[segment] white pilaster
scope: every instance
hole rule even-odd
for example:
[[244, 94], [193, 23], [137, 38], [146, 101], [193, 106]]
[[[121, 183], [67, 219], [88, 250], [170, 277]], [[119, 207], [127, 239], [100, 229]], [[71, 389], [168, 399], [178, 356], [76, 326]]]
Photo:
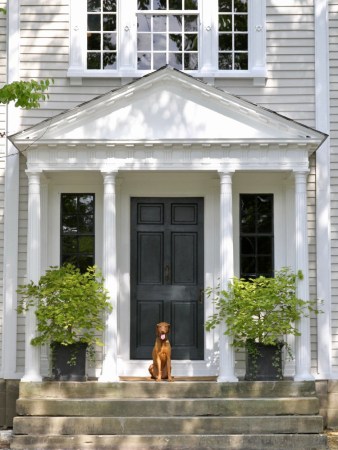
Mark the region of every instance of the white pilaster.
[[201, 36], [202, 40], [200, 48], [200, 57], [201, 65], [200, 70], [206, 73], [211, 72], [215, 73], [215, 67], [218, 67], [218, 45], [215, 45], [215, 42], [218, 38], [218, 7], [217, 9], [218, 3], [217, 1], [210, 1], [206, 2], [202, 2], [201, 8], [201, 12], [203, 17], [203, 22], [201, 22], [202, 31]]
[[[18, 263], [17, 259], [18, 251], [18, 221], [19, 199], [19, 154], [17, 150], [11, 142], [7, 140], [5, 175], [5, 203], [4, 226], [4, 254], [3, 297], [4, 301], [2, 323], [2, 357], [0, 363], [0, 378], [11, 379], [19, 378], [16, 372], [17, 336], [17, 317], [16, 313], [17, 301], [17, 296], [16, 292], [17, 284], [17, 271]], [[9, 83], [19, 79], [19, 44], [20, 40], [19, 35], [19, 9], [20, 7], [19, 2], [8, 2], [7, 7], [7, 21], [8, 33], [7, 56], [7, 82]], [[13, 104], [7, 105], [7, 117], [6, 132], [7, 136], [12, 133], [18, 131], [19, 111]]]
[[[220, 174], [220, 252], [221, 288], [226, 289], [228, 283], [233, 276], [233, 222], [232, 217], [233, 213], [232, 208], [232, 173], [222, 172]], [[234, 349], [232, 346], [232, 338], [223, 334], [226, 330], [226, 324], [220, 325], [220, 341], [219, 346], [220, 362], [218, 382], [236, 382], [239, 380], [235, 375], [235, 360]]]
[[81, 77], [83, 73], [84, 67], [85, 48], [86, 22], [87, 18], [86, 11], [83, 0], [72, 0], [70, 3], [70, 17], [71, 21], [70, 26], [70, 55], [68, 72], [68, 76], [77, 76]]
[[[307, 172], [295, 172], [295, 219], [296, 223], [295, 230], [296, 270], [301, 270], [303, 274], [303, 279], [298, 281], [297, 290], [297, 295], [302, 299], [309, 300], [309, 282], [308, 259], [308, 241], [307, 218]], [[311, 373], [311, 350], [310, 327], [310, 317], [302, 317], [297, 325], [301, 335], [296, 337], [295, 360], [295, 381], [313, 380], [314, 378]]]
[[[331, 337], [331, 235], [330, 224], [331, 220], [330, 189], [330, 142], [329, 137], [316, 152], [316, 226], [317, 248], [321, 250], [317, 252], [317, 297], [322, 303], [318, 306], [323, 313], [317, 315], [318, 363], [318, 378], [325, 379], [331, 378], [331, 356], [332, 352]], [[330, 130], [329, 75], [329, 37], [328, 0], [316, 0], [314, 4], [315, 14], [315, 50], [316, 96], [316, 129], [329, 134]]]
[[118, 330], [117, 315], [117, 272], [116, 253], [117, 249], [116, 236], [116, 172], [103, 172], [104, 184], [103, 226], [103, 274], [105, 278], [106, 287], [109, 292], [111, 304], [113, 308], [112, 312], [107, 316], [106, 323], [105, 338], [104, 357], [102, 371], [99, 381], [104, 382], [115, 382], [119, 380], [117, 369], [117, 334]]
[[[37, 172], [31, 172], [27, 171], [28, 179], [28, 228], [27, 251], [27, 277], [29, 281], [38, 282], [41, 275], [41, 198], [40, 189], [41, 191], [40, 181], [41, 173]], [[30, 308], [25, 317], [25, 373], [21, 381], [30, 382], [35, 382], [43, 380], [40, 374], [40, 348], [32, 346], [30, 342], [36, 335], [36, 323], [35, 308]]]

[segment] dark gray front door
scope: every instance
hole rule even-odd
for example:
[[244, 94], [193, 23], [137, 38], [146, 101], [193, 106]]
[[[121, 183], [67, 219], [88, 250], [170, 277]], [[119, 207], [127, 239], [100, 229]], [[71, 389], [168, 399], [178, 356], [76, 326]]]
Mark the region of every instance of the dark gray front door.
[[150, 359], [155, 339], [155, 327], [158, 322], [165, 321], [171, 324], [170, 340], [172, 347], [172, 358], [197, 360], [204, 358], [204, 324], [203, 285], [204, 273], [203, 262], [204, 258], [203, 251], [204, 242], [203, 235], [203, 198], [131, 198], [131, 359]]

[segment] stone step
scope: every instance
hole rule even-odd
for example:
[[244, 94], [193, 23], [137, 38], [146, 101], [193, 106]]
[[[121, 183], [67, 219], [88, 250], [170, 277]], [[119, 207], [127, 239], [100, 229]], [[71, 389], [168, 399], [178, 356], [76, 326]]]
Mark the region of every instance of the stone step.
[[62, 416], [115, 417], [143, 417], [204, 416], [266, 416], [295, 414], [304, 415], [319, 414], [319, 402], [317, 397], [307, 397], [303, 398], [235, 398], [171, 399], [110, 399], [27, 399], [17, 399], [17, 414], [21, 416], [25, 415], [32, 416]]
[[176, 381], [172, 383], [165, 382], [157, 383], [152, 381], [134, 382], [105, 383], [91, 382], [56, 382], [29, 383], [20, 383], [20, 398], [134, 398], [224, 398], [228, 397], [233, 398], [284, 397], [311, 397], [316, 395], [315, 382], [305, 382], [283, 381], [273, 382], [250, 382], [242, 381], [238, 383], [194, 382]]
[[242, 417], [142, 417], [121, 417], [117, 418], [107, 417], [15, 417], [14, 426], [16, 435], [81, 435], [85, 434], [92, 435], [140, 435], [144, 434], [153, 435], [177, 435], [194, 434], [198, 435], [211, 434], [268, 434], [275, 433], [279, 434], [302, 433], [321, 433], [323, 429], [323, 420], [321, 416], [290, 416], [268, 417], [264, 416], [248, 417]]
[[249, 434], [235, 435], [213, 435], [209, 434], [204, 436], [185, 434], [187, 435], [160, 435], [162, 436], [144, 435], [125, 436], [117, 435], [106, 436], [98, 435], [94, 436], [90, 435], [58, 436], [16, 436], [11, 446], [11, 450], [51, 450], [55, 449], [60, 450], [102, 450], [106, 449], [113, 450], [207, 450], [215, 449], [248, 450], [327, 450], [327, 443], [326, 436], [317, 434], [276, 434], [254, 435]]
[[177, 381], [173, 383], [144, 381], [138, 382], [103, 383], [91, 382], [60, 382], [20, 383], [20, 397], [16, 404], [19, 416], [15, 417], [11, 450], [71, 450], [105, 450], [156, 450], [224, 449], [241, 450], [326, 450], [326, 436], [321, 434], [323, 430], [323, 420], [319, 413], [319, 402], [316, 395], [314, 382], [259, 382], [217, 383], [213, 381]]

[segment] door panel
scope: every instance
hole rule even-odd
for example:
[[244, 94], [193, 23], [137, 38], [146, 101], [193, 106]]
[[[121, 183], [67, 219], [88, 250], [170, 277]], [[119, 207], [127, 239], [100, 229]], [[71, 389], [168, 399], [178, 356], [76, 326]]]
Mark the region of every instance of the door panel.
[[155, 327], [158, 322], [165, 321], [171, 324], [170, 340], [172, 345], [173, 359], [204, 359], [204, 307], [201, 297], [204, 276], [203, 261], [203, 198], [132, 198], [131, 203], [131, 359], [150, 359], [155, 339]]
[[163, 233], [146, 233], [142, 232], [137, 235], [138, 251], [138, 285], [149, 284], [162, 284], [162, 279], [163, 269], [162, 265], [163, 259]]
[[172, 284], [196, 284], [197, 270], [196, 249], [197, 245], [196, 239], [197, 237], [195, 233], [188, 234], [184, 233], [172, 233], [172, 277]]

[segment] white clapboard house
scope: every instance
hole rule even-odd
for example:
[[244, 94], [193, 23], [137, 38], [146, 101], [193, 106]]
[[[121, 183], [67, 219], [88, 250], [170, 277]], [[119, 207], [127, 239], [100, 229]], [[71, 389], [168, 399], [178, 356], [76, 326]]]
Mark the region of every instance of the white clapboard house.
[[[303, 271], [304, 279], [297, 288], [301, 298], [320, 298], [322, 314], [300, 320], [301, 336], [290, 340], [296, 359], [286, 362], [284, 373], [295, 380], [333, 380], [338, 378], [338, 0], [9, 0], [6, 16], [1, 15], [1, 83], [33, 79], [54, 79], [48, 98], [35, 111], [1, 105], [0, 204], [0, 380], [39, 381], [49, 373], [48, 349], [32, 347], [29, 342], [35, 331], [34, 315], [28, 320], [17, 314], [17, 286], [28, 280], [37, 280], [47, 267], [72, 261], [81, 266], [94, 263], [103, 269], [113, 308], [96, 365], [87, 371], [99, 381], [117, 381], [122, 377], [146, 377], [154, 338], [154, 324], [162, 320], [170, 321], [174, 376], [217, 377], [218, 381], [236, 381], [244, 375], [244, 355], [236, 354], [221, 330], [205, 332], [204, 321], [213, 311], [212, 300], [202, 296], [203, 289], [235, 275], [271, 274], [285, 265]], [[250, 223], [250, 240], [244, 225]]]

